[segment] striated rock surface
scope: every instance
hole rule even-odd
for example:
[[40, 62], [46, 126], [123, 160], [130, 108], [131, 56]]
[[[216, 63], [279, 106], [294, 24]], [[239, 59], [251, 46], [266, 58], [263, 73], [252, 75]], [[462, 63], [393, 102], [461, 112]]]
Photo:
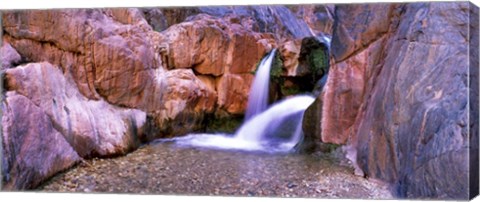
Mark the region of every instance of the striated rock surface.
[[217, 105], [217, 110], [223, 110], [231, 114], [243, 114], [246, 108], [246, 103], [250, 86], [253, 79], [251, 73], [255, 71], [258, 63], [267, 52], [271, 50], [274, 43], [273, 36], [252, 31], [246, 23], [242, 22], [235, 16], [230, 16], [223, 18], [218, 18], [203, 14], [191, 17], [191, 21], [178, 24], [172, 26], [163, 32], [165, 46], [167, 50], [165, 61], [167, 69], [193, 69], [198, 76], [211, 89], [215, 91], [218, 96]]
[[[465, 2], [451, 3], [374, 4], [366, 5], [338, 5], [335, 10], [336, 21], [333, 29], [332, 52], [334, 61], [330, 71], [323, 99], [322, 119], [313, 120], [321, 125], [321, 132], [322, 141], [336, 143], [347, 144], [353, 149], [350, 154], [353, 162], [357, 164], [368, 177], [384, 180], [393, 184], [397, 197], [420, 198], [468, 199], [470, 188], [478, 190], [478, 184], [469, 185], [469, 148], [478, 148], [470, 140], [478, 140], [478, 133], [468, 133], [469, 126], [468, 107], [469, 45], [471, 33], [478, 33], [478, 28], [468, 23], [472, 14], [478, 19], [478, 11], [470, 4]], [[478, 122], [478, 117], [470, 117], [474, 122]]]
[[[219, 6], [197, 7], [173, 8], [148, 8], [142, 9], [146, 19], [155, 30], [162, 31], [173, 25], [192, 20], [196, 15], [203, 14], [220, 18], [232, 16], [236, 16], [236, 20], [241, 21], [241, 24], [249, 26], [254, 32], [268, 33], [272, 33], [279, 42], [287, 39], [302, 38], [308, 36], [312, 36], [312, 32], [316, 34], [320, 31], [326, 31], [331, 30], [332, 16], [327, 14], [327, 8], [321, 5], [311, 7], [308, 5], [301, 5], [296, 9], [292, 9], [286, 6], [280, 5], [271, 5], [269, 6]], [[306, 13], [296, 12], [296, 10], [302, 10], [305, 6]]]
[[321, 34], [325, 34], [332, 35], [332, 29], [334, 21], [333, 17], [335, 5], [331, 4], [324, 5], [316, 4], [312, 4], [310, 5], [289, 5], [288, 7], [294, 14], [298, 19], [302, 19], [308, 26], [313, 34], [317, 35]]
[[[5, 71], [5, 89], [11, 93], [19, 96], [44, 118], [46, 126], [51, 125], [52, 129], [39, 128], [38, 135], [52, 134], [63, 138], [77, 156], [71, 163], [81, 158], [102, 157], [121, 155], [137, 148], [141, 143], [157, 138], [178, 136], [194, 131], [205, 130], [207, 119], [213, 115], [241, 117], [245, 111], [248, 95], [257, 65], [263, 56], [284, 41], [295, 40], [311, 35], [310, 24], [305, 23], [303, 18], [298, 18], [285, 6], [226, 7], [124, 9], [77, 9], [6, 11], [2, 13], [3, 42], [1, 51], [2, 67]], [[33, 175], [27, 174], [13, 188], [34, 188], [40, 181], [72, 164], [59, 162], [58, 167], [48, 164], [29, 167], [11, 167], [14, 153], [9, 150], [8, 157], [1, 160], [10, 167], [2, 167], [2, 173], [11, 173], [10, 179], [19, 179], [21, 173], [48, 170], [47, 174]], [[30, 144], [20, 137], [18, 142], [6, 138], [5, 145]], [[49, 161], [50, 156], [40, 152], [41, 157]], [[14, 114], [7, 114], [6, 119], [11, 119]], [[15, 99], [8, 102], [21, 102]]]
[[164, 87], [160, 95], [161, 100], [163, 100], [161, 107], [149, 112], [147, 118], [147, 133], [140, 137], [144, 141], [152, 140], [161, 137], [171, 137], [183, 135], [189, 132], [202, 129], [204, 119], [209, 113], [213, 113], [217, 97], [215, 92], [194, 75], [192, 70], [188, 69], [180, 69], [165, 72], [157, 81]]
[[256, 64], [268, 50], [268, 44], [262, 42], [262, 40], [269, 36], [252, 31], [243, 25], [231, 19], [228, 21], [202, 14], [197, 16], [191, 21], [178, 24], [171, 27], [163, 32], [168, 48], [168, 62], [167, 69], [180, 68], [192, 68], [199, 74], [219, 76], [226, 72], [237, 73], [247, 73], [255, 70]]
[[110, 105], [103, 100], [89, 100], [79, 93], [72, 81], [68, 78], [68, 74], [64, 75], [59, 68], [47, 63], [30, 63], [30, 64], [7, 70], [5, 74], [5, 88], [9, 91], [14, 91], [26, 97], [49, 117], [56, 131], [60, 132], [68, 142], [80, 156], [84, 157], [95, 156], [107, 156], [123, 154], [139, 146], [140, 143], [137, 136], [142, 133], [141, 129], [145, 121], [146, 116], [144, 111], [132, 109], [124, 109]]
[[155, 57], [154, 45], [148, 40], [151, 28], [139, 15], [135, 9], [99, 9], [95, 10], [79, 9], [61, 10], [11, 11], [3, 13], [3, 24], [5, 37], [19, 53], [30, 61], [46, 61], [59, 66], [72, 73], [75, 82], [80, 92], [88, 98], [97, 100], [103, 97], [110, 103], [123, 106], [134, 107], [144, 106], [144, 89], [150, 86], [153, 78], [150, 68], [158, 66], [159, 61]]
[[219, 109], [227, 112], [231, 114], [239, 115], [244, 113], [247, 107], [248, 97], [250, 90], [254, 77], [252, 74], [226, 74], [217, 81], [218, 97], [218, 101]]
[[8, 92], [2, 106], [2, 145], [3, 149], [2, 154], [2, 188], [6, 190], [21, 190], [34, 188], [42, 182], [55, 174], [72, 166], [81, 159], [72, 147], [65, 139], [60, 132], [56, 130], [49, 116], [40, 108], [24, 96], [14, 92]]
[[335, 23], [333, 29], [332, 44], [331, 48], [332, 50], [332, 54], [337, 62], [344, 60], [356, 53], [358, 51], [363, 49], [383, 35], [387, 33], [391, 24], [392, 16], [394, 13], [395, 4], [381, 3], [376, 4], [350, 5], [336, 5], [334, 14], [335, 18]]

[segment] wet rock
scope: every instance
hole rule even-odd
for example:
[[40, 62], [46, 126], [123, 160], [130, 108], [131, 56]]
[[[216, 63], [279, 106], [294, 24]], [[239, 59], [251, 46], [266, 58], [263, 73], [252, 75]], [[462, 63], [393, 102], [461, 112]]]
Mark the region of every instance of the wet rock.
[[[50, 192], [85, 192], [87, 187], [93, 192], [122, 193], [132, 193], [190, 195], [242, 196], [273, 197], [301, 197], [316, 198], [320, 197], [386, 199], [393, 198], [385, 184], [352, 175], [350, 167], [338, 164], [338, 159], [330, 154], [319, 155], [279, 154], [270, 154], [234, 151], [227, 151], [181, 147], [167, 143], [157, 143], [144, 146], [126, 156], [101, 160], [97, 159], [87, 160], [93, 167], [79, 166], [54, 178], [41, 186], [38, 190]], [[77, 188], [68, 186], [64, 182], [70, 184], [76, 179]], [[138, 165], [146, 165], [145, 168], [138, 168]], [[118, 177], [118, 173], [122, 173], [122, 177]], [[93, 171], [96, 175], [90, 175]], [[338, 158], [343, 158], [339, 154]]]
[[42, 111], [47, 115], [56, 131], [60, 132], [68, 142], [80, 156], [84, 157], [93, 156], [105, 156], [123, 154], [137, 147], [139, 143], [137, 136], [142, 133], [141, 129], [145, 121], [145, 113], [139, 110], [131, 109], [124, 109], [109, 104], [103, 100], [89, 100], [82, 95], [76, 88], [69, 74], [64, 75], [59, 68], [48, 63], [32, 63], [7, 70], [5, 74], [5, 88], [10, 91], [14, 91], [26, 97]]
[[322, 140], [322, 135], [321, 137], [322, 131], [321, 127], [322, 125], [322, 114], [323, 104], [321, 96], [317, 97], [314, 102], [305, 110], [302, 125], [302, 127], [305, 138], [306, 141], [303, 141], [307, 144], [311, 144], [315, 142], [316, 141]]
[[160, 107], [154, 110], [148, 112], [148, 131], [140, 137], [142, 140], [147, 141], [157, 138], [164, 137], [170, 137], [183, 135], [189, 132], [197, 131], [203, 128], [203, 120], [211, 113], [213, 113], [217, 97], [216, 93], [195, 76], [192, 70], [188, 69], [179, 69], [165, 72], [159, 79], [164, 90], [160, 93], [160, 98], [164, 101]]
[[42, 111], [42, 110], [26, 97], [14, 92], [7, 92], [5, 100], [2, 103], [2, 155], [2, 188], [5, 190], [19, 190], [30, 189], [35, 187], [58, 172], [69, 168], [81, 159], [75, 151], [65, 139], [60, 132], [56, 130], [49, 116]]

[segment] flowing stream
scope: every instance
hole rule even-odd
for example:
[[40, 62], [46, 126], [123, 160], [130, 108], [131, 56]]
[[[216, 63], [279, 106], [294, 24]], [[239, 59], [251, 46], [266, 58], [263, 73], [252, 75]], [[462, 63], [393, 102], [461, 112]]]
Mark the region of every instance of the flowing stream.
[[388, 185], [353, 175], [354, 170], [339, 147], [331, 153], [316, 152], [312, 154], [303, 154], [291, 152], [302, 139], [302, 120], [305, 109], [314, 101], [313, 97], [306, 95], [295, 96], [278, 102], [269, 107], [267, 101], [270, 69], [275, 52], [273, 51], [263, 59], [259, 68], [249, 97], [247, 117], [241, 127], [233, 134], [192, 134], [182, 137], [154, 141], [124, 156], [108, 159], [92, 159], [86, 160], [68, 171], [57, 175], [38, 188], [38, 190], [52, 192], [87, 192], [151, 194], [176, 194], [254, 196], [350, 198], [390, 199], [392, 196]]
[[228, 149], [252, 151], [262, 151], [271, 153], [292, 151], [302, 138], [302, 126], [303, 114], [307, 107], [311, 105], [314, 101], [314, 97], [307, 95], [300, 95], [288, 98], [272, 105], [268, 109], [267, 100], [268, 102], [269, 87], [270, 71], [276, 50], [274, 49], [262, 60], [259, 66], [249, 94], [248, 106], [245, 121], [235, 134], [190, 134], [186, 136], [163, 140], [159, 141], [173, 141], [180, 145], [224, 149]]

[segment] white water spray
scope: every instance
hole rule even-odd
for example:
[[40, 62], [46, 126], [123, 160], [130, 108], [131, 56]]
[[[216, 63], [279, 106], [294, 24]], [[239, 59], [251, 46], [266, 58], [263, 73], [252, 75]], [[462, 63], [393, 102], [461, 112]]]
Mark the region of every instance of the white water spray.
[[246, 120], [234, 135], [228, 134], [191, 134], [183, 137], [173, 138], [176, 144], [183, 145], [225, 149], [231, 149], [251, 151], [280, 152], [289, 152], [298, 144], [302, 137], [302, 127], [303, 114], [307, 107], [311, 105], [314, 101], [313, 96], [304, 95], [296, 96], [280, 101], [267, 109], [270, 70], [275, 51], [274, 49], [267, 57], [263, 59], [258, 70], [250, 92]]
[[246, 110], [245, 119], [248, 120], [267, 109], [267, 105], [269, 93], [270, 71], [272, 63], [276, 50], [274, 49], [267, 57], [262, 60], [258, 68], [249, 94], [247, 112]]

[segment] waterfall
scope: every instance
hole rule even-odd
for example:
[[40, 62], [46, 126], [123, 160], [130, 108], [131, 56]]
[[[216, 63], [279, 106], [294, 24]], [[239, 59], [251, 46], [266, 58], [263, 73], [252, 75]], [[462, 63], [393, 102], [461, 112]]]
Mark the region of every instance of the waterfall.
[[307, 95], [299, 95], [288, 98], [274, 104], [267, 110], [267, 105], [269, 90], [270, 70], [275, 52], [274, 49], [269, 55], [262, 60], [260, 64], [250, 91], [245, 121], [235, 134], [190, 134], [186, 136], [162, 141], [169, 141], [173, 140], [176, 144], [181, 145], [225, 149], [231, 149], [251, 151], [278, 152], [290, 152], [295, 147], [302, 138], [302, 123], [304, 111], [316, 100], [311, 96]]
[[191, 134], [184, 137], [172, 138], [180, 145], [195, 146], [211, 148], [226, 149], [233, 149], [251, 151], [278, 152], [287, 152], [292, 151], [295, 146], [300, 140], [302, 136], [301, 125], [302, 127], [303, 114], [307, 107], [311, 105], [315, 99], [311, 96], [303, 95], [288, 98], [275, 104], [265, 111], [244, 122], [234, 135], [228, 134]]
[[269, 55], [262, 60], [257, 70], [252, 86], [251, 85], [248, 101], [247, 110], [245, 115], [245, 119], [248, 120], [260, 113], [264, 111], [267, 107], [269, 92], [270, 71], [272, 63], [276, 50], [274, 49]]

